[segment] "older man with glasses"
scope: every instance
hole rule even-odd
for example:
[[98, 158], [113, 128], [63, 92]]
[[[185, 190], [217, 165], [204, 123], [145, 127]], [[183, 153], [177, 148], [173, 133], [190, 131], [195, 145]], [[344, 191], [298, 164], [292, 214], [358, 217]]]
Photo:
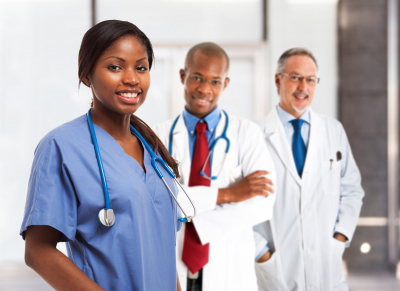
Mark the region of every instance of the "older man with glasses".
[[316, 59], [310, 51], [302, 48], [293, 48], [283, 53], [279, 60], [275, 80], [279, 96], [279, 103], [266, 118], [260, 123], [267, 146], [272, 156], [277, 174], [277, 194], [273, 218], [255, 227], [256, 247], [256, 268], [259, 290], [294, 291], [310, 291], [349, 290], [342, 270], [342, 257], [345, 247], [349, 247], [358, 219], [364, 194], [361, 184], [361, 177], [355, 162], [344, 130], [340, 122], [332, 118], [315, 113], [310, 108], [319, 79]]

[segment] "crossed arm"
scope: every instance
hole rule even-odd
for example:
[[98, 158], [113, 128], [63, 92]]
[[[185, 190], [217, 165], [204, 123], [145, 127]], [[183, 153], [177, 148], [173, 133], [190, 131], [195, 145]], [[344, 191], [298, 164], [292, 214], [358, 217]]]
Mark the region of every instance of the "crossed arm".
[[273, 187], [273, 182], [268, 178], [263, 175], [269, 175], [269, 171], [255, 171], [244, 178], [230, 187], [218, 189], [217, 205], [218, 204], [233, 202], [241, 202], [252, 198], [256, 196], [267, 196], [271, 193], [274, 193]]

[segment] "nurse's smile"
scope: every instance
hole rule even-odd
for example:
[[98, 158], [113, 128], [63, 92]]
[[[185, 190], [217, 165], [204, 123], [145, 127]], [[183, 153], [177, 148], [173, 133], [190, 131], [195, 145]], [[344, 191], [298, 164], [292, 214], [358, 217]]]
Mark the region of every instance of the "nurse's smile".
[[124, 90], [122, 91], [116, 92], [116, 93], [120, 98], [123, 102], [132, 104], [136, 104], [139, 101], [141, 93], [143, 93], [139, 90]]

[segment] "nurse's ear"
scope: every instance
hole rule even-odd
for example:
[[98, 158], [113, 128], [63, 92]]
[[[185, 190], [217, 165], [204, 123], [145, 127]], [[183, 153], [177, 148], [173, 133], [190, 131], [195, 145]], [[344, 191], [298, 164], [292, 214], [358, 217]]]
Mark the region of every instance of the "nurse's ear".
[[86, 76], [82, 79], [82, 83], [88, 87], [91, 87], [91, 83], [90, 76]]

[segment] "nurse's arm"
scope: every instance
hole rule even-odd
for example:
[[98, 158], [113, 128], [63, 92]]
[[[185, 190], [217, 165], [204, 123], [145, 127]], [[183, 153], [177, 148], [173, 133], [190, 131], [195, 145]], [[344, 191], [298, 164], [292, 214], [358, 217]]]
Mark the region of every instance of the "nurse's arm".
[[60, 291], [67, 290], [74, 290], [78, 291], [83, 290], [91, 290], [95, 291], [100, 290], [104, 290], [87, 276], [66, 256], [56, 248], [58, 242], [61, 234], [59, 231], [49, 226], [29, 226], [25, 235], [25, 263], [36, 272], [51, 286], [55, 289]]

